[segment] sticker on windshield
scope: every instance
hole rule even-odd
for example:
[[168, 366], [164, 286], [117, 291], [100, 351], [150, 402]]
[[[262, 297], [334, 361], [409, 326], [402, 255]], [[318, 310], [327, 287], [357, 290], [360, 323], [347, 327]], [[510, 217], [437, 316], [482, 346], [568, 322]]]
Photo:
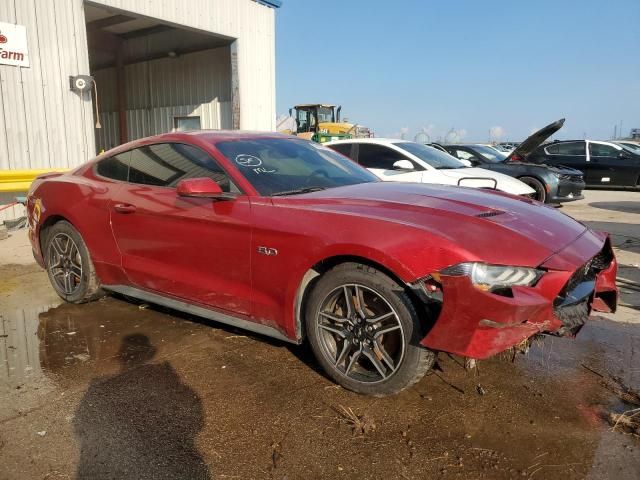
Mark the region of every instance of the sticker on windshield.
[[272, 169], [270, 170], [264, 167], [261, 159], [252, 155], [246, 154], [240, 154], [236, 156], [235, 161], [239, 165], [245, 167], [252, 170], [255, 174], [274, 173], [278, 170]]
[[251, 168], [258, 167], [262, 165], [262, 160], [252, 155], [245, 154], [241, 154], [236, 156], [235, 161], [238, 165], [245, 167]]

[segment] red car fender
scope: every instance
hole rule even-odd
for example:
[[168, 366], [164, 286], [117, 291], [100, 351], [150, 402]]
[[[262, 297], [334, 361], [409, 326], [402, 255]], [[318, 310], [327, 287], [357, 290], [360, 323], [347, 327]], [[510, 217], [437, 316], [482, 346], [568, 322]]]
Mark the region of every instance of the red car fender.
[[407, 283], [416, 278], [414, 273], [406, 266], [382, 251], [353, 244], [333, 244], [319, 252], [314, 256], [309, 258], [310, 261], [296, 271], [292, 273], [286, 292], [285, 327], [286, 335], [300, 342], [304, 336], [302, 323], [304, 312], [301, 308], [303, 296], [312, 280], [319, 274], [313, 268], [322, 262], [339, 257], [352, 258], [357, 262], [358, 258], [362, 263], [378, 265], [402, 282]]

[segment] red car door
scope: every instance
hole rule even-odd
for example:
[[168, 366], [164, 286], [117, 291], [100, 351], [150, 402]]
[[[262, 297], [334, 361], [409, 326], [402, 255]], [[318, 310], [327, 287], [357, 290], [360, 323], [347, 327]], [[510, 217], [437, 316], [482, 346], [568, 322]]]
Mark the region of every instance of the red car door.
[[175, 187], [180, 180], [187, 178], [211, 177], [226, 191], [239, 191], [214, 159], [201, 149], [190, 145], [174, 143], [166, 143], [146, 146], [130, 151], [128, 183], [112, 199], [111, 212], [113, 233], [122, 256], [122, 265], [131, 283], [141, 288], [166, 294], [195, 303], [249, 316], [251, 299], [250, 256], [251, 228], [251, 207], [248, 197], [240, 194], [233, 200], [219, 200], [178, 196]]

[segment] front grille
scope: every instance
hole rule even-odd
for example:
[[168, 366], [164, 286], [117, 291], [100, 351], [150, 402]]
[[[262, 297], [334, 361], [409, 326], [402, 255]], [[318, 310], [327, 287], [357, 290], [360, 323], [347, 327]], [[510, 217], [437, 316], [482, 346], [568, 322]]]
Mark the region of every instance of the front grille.
[[562, 180], [571, 182], [576, 183], [580, 183], [584, 181], [583, 177], [582, 175], [562, 174], [558, 177]]
[[578, 333], [578, 332], [588, 319], [590, 312], [589, 300], [584, 301], [576, 304], [558, 307], [554, 311], [555, 315], [560, 319], [563, 324], [563, 326], [557, 334], [564, 335], [568, 335], [566, 334], [574, 335]]
[[613, 259], [613, 254], [609, 240], [607, 240], [602, 250], [581, 267], [574, 272], [554, 301], [554, 314], [562, 321], [563, 326], [559, 333], [564, 334], [568, 333], [575, 334], [586, 321], [590, 313], [590, 305], [596, 278], [599, 272], [609, 267]]

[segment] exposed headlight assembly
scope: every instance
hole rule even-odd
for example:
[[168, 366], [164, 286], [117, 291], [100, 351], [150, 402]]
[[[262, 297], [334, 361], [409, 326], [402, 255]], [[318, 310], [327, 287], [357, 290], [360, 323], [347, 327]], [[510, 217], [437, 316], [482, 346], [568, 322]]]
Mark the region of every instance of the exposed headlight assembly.
[[483, 290], [489, 290], [512, 287], [513, 286], [530, 286], [534, 285], [544, 272], [534, 268], [510, 266], [492, 265], [475, 262], [465, 262], [445, 268], [440, 273], [441, 275], [454, 276], [468, 276], [473, 284], [477, 287]]

